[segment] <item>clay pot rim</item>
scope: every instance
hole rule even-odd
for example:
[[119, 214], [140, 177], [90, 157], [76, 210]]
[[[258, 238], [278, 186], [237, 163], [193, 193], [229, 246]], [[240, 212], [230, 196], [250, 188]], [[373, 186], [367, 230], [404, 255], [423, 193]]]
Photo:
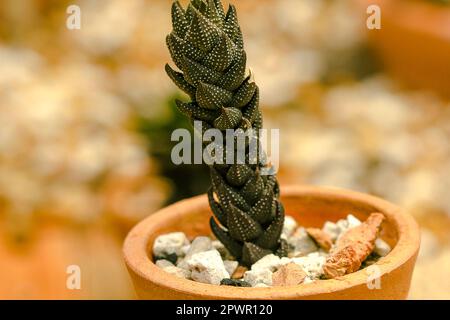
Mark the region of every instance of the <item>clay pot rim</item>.
[[[148, 242], [151, 229], [160, 224], [170, 216], [172, 218], [182, 215], [186, 212], [208, 205], [206, 195], [202, 195], [178, 202], [160, 210], [143, 220], [131, 230], [124, 241], [123, 250], [125, 261], [129, 269], [140, 277], [159, 286], [175, 291], [195, 294], [206, 297], [210, 296], [220, 299], [283, 299], [336, 292], [367, 283], [368, 275], [364, 269], [335, 279], [327, 280], [318, 280], [312, 283], [294, 286], [259, 288], [250, 288], [228, 287], [201, 283], [176, 277], [167, 273], [153, 263], [148, 254]], [[378, 261], [375, 265], [379, 267], [380, 277], [393, 271], [405, 263], [416, 254], [420, 244], [420, 234], [418, 225], [411, 216], [405, 213], [398, 207], [382, 199], [362, 193], [337, 188], [304, 186], [288, 186], [281, 189], [283, 197], [299, 196], [350, 201], [368, 204], [386, 215], [398, 233], [398, 241], [390, 253]]]

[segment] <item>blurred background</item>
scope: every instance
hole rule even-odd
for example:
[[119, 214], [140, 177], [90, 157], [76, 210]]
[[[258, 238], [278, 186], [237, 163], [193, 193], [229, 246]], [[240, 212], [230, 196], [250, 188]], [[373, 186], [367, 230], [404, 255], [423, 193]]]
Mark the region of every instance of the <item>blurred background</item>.
[[[165, 205], [206, 191], [209, 185], [207, 170], [202, 166], [173, 166], [170, 161], [172, 129], [189, 126], [188, 122], [174, 111], [173, 99], [180, 94], [164, 73], [164, 64], [170, 60], [164, 38], [171, 30], [170, 15], [171, 0], [1, 0], [0, 5], [0, 271], [0, 299], [24, 298], [131, 299], [135, 297], [121, 255], [122, 240], [133, 224]], [[415, 216], [422, 228], [422, 246], [410, 293], [412, 299], [450, 299], [450, 57], [450, 5], [444, 0], [235, 0], [244, 36], [248, 59], [262, 93], [262, 106], [266, 128], [281, 128], [280, 166], [279, 179], [282, 184], [308, 184], [334, 186], [375, 194], [399, 205]], [[367, 5], [375, 3], [381, 7], [381, 30], [367, 30]], [[67, 266], [79, 265], [82, 273], [81, 290], [66, 289]], [[67, 7], [74, 4], [81, 8], [81, 30], [66, 29]]]

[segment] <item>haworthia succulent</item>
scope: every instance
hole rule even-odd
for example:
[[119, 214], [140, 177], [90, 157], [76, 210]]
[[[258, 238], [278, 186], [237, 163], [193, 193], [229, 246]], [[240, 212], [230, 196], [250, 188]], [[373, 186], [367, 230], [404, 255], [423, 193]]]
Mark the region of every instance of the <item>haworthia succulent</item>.
[[215, 201], [212, 188], [210, 188], [207, 194], [210, 207], [216, 219], [217, 219], [226, 229], [228, 224], [227, 220], [227, 216], [226, 214], [217, 202]]
[[241, 260], [243, 264], [247, 265], [251, 265], [265, 256], [272, 253], [272, 251], [267, 249], [262, 248], [255, 244], [251, 242], [245, 242], [243, 246], [242, 253], [242, 258]]
[[229, 169], [227, 173], [226, 178], [228, 183], [235, 187], [240, 187], [244, 185], [251, 177], [253, 173], [252, 169], [248, 166], [245, 164], [233, 164]]
[[242, 117], [242, 113], [239, 109], [230, 107], [231, 108], [223, 108], [221, 114], [218, 118], [215, 119], [214, 124], [215, 127], [220, 130], [233, 129], [234, 129], [241, 123]]
[[229, 234], [235, 239], [242, 242], [253, 240], [257, 238], [261, 235], [263, 231], [260, 224], [256, 221], [249, 215], [238, 208], [232, 205], [231, 204], [231, 209], [228, 213], [228, 219], [227, 221]]
[[[176, 101], [177, 109], [193, 121], [202, 121], [202, 134], [211, 127], [224, 131], [231, 129], [260, 129], [262, 125], [262, 114], [259, 108], [259, 91], [252, 74], [246, 69], [247, 58], [236, 8], [231, 4], [226, 12], [220, 0], [192, 0], [185, 10], [177, 0], [172, 5], [172, 19], [173, 31], [168, 35], [166, 40], [172, 59], [179, 72], [166, 65], [166, 71], [174, 83], [191, 98], [191, 102]], [[213, 216], [210, 220], [210, 227], [217, 239], [244, 265], [250, 265], [269, 253], [274, 253], [281, 256], [287, 254], [287, 243], [280, 238], [284, 217], [284, 208], [278, 199], [279, 193], [278, 183], [275, 176], [261, 176], [261, 170], [265, 165], [265, 153], [258, 154], [250, 153], [248, 149], [249, 141], [242, 146], [245, 153], [245, 163], [236, 163], [236, 148], [232, 158], [235, 162], [227, 164], [226, 140], [223, 145], [215, 145], [215, 152], [222, 152], [223, 162], [210, 164], [212, 186], [208, 192], [208, 200]], [[258, 134], [251, 138], [258, 140]], [[205, 142], [204, 147], [209, 147]], [[232, 138], [237, 141], [237, 137]]]
[[230, 102], [232, 97], [232, 93], [220, 87], [215, 86], [210, 84], [200, 82], [197, 88], [196, 98], [200, 106], [207, 109], [218, 109], [224, 106]]

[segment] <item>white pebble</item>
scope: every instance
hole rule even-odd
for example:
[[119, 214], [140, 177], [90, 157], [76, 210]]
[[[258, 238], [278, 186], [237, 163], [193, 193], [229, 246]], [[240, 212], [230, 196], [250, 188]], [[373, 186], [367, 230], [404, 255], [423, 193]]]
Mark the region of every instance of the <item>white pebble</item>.
[[315, 279], [313, 279], [310, 277], [305, 277], [304, 282], [303, 280], [303, 284], [306, 284], [311, 283], [315, 281]]
[[200, 252], [192, 255], [186, 262], [188, 266], [192, 273], [191, 276], [192, 279], [199, 282], [219, 285], [222, 279], [227, 278], [231, 278], [225, 267], [221, 257], [217, 250], [209, 250], [211, 251]]
[[326, 258], [318, 253], [319, 252], [315, 252], [303, 257], [293, 258], [291, 260], [302, 268], [307, 274], [311, 279], [318, 279], [323, 273], [323, 265], [325, 264]]
[[198, 237], [197, 237], [192, 241], [190, 246], [187, 252], [186, 253], [186, 259], [190, 258], [192, 255], [198, 253], [208, 251], [212, 249], [213, 249], [211, 239], [208, 237], [200, 236]]
[[163, 259], [158, 259], [160, 260], [157, 260], [155, 264], [160, 268], [163, 268], [175, 266], [173, 263], [167, 260]]
[[357, 218], [351, 214], [350, 213], [347, 217], [348, 225], [348, 229], [353, 228], [360, 225], [361, 223], [361, 221]]
[[259, 269], [255, 270], [250, 270], [245, 272], [244, 275], [244, 281], [248, 282], [253, 288], [259, 284], [264, 284], [268, 286], [272, 286], [272, 273], [270, 270], [266, 269]]
[[212, 245], [214, 249], [218, 250], [220, 253], [220, 250], [225, 248], [223, 244], [219, 241], [218, 240], [214, 240], [213, 242], [212, 240]]
[[303, 227], [299, 227], [291, 237], [289, 237], [287, 241], [289, 245], [293, 247], [293, 256], [302, 256], [307, 254], [318, 250], [318, 248], [314, 241], [310, 238], [306, 231]]
[[391, 249], [390, 245], [380, 238], [377, 238], [375, 242], [375, 246], [374, 251], [375, 253], [382, 257], [386, 256], [391, 250]]
[[181, 248], [181, 256], [185, 256], [188, 252], [190, 248], [190, 244], [186, 245]]
[[331, 239], [333, 241], [335, 241], [337, 239], [341, 232], [341, 230], [338, 225], [332, 222], [328, 221], [323, 225], [322, 231], [328, 235]]
[[190, 268], [186, 260], [186, 259], [183, 258], [179, 258], [177, 262], [177, 267], [185, 270], [190, 270]]
[[163, 268], [164, 271], [181, 278], [190, 279], [191, 275], [191, 272], [187, 270], [182, 269], [174, 266], [170, 266]]
[[171, 254], [175, 254], [179, 256], [183, 254], [183, 247], [189, 244], [189, 241], [186, 236], [183, 232], [174, 232], [172, 233], [166, 234], [158, 236], [155, 241], [153, 247], [153, 254], [156, 256], [163, 256]]
[[216, 249], [221, 255], [224, 260], [233, 258], [231, 254], [229, 252], [221, 242], [217, 240], [213, 240], [215, 241], [212, 241], [212, 248]]
[[293, 217], [291, 216], [285, 216], [285, 217], [281, 238], [286, 239], [288, 239], [289, 235], [290, 237], [297, 227], [297, 223]]
[[230, 276], [234, 273], [237, 268], [239, 264], [237, 261], [228, 260], [224, 260], [223, 262], [226, 270]]
[[281, 258], [273, 254], [270, 254], [265, 256], [256, 262], [251, 266], [251, 270], [268, 270], [272, 272], [276, 271], [281, 265]]

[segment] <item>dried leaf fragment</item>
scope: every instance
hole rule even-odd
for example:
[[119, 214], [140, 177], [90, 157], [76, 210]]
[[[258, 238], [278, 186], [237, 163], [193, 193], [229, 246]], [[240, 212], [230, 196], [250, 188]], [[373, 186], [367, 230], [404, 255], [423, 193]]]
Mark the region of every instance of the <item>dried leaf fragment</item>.
[[333, 243], [329, 235], [324, 232], [320, 229], [316, 228], [307, 228], [306, 230], [308, 234], [320, 247], [326, 251], [329, 251], [331, 248]]
[[360, 225], [350, 229], [343, 234], [337, 241], [334, 248], [331, 250], [330, 255], [327, 259], [323, 269], [324, 273], [327, 278], [334, 278], [357, 271], [360, 267], [362, 263], [373, 250], [382, 223], [384, 219], [384, 215], [380, 213], [373, 213]]
[[304, 281], [307, 276], [305, 272], [301, 267], [296, 264], [292, 262], [279, 268], [272, 276], [272, 286], [287, 286], [298, 285], [304, 282]]
[[234, 272], [231, 277], [233, 279], [242, 279], [244, 275], [244, 274], [248, 269], [246, 267], [242, 266], [238, 266]]

